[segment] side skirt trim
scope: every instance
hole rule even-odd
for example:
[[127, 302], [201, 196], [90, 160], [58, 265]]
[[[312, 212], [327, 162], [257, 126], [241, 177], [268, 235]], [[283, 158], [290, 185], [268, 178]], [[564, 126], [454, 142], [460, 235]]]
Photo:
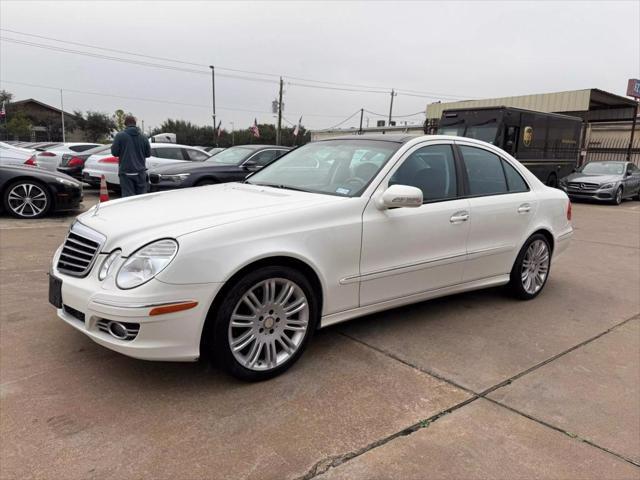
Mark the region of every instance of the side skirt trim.
[[323, 316], [320, 322], [320, 328], [325, 327], [377, 312], [431, 299], [461, 292], [487, 288], [507, 284], [509, 281], [509, 274], [503, 274], [440, 288], [378, 303]]

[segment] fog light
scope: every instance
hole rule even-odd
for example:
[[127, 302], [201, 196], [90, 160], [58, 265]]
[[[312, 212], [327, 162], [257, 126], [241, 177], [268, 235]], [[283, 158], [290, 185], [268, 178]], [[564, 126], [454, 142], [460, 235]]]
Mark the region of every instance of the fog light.
[[118, 339], [123, 340], [127, 338], [128, 334], [127, 330], [124, 325], [118, 322], [114, 322], [112, 321], [109, 325], [108, 329], [110, 334], [114, 337]]

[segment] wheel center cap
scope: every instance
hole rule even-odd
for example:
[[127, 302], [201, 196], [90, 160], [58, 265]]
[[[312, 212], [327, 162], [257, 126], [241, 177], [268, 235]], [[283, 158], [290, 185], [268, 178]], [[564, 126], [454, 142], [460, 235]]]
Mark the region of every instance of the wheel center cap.
[[275, 321], [273, 317], [267, 317], [264, 321], [264, 327], [268, 329], [270, 329], [274, 327]]

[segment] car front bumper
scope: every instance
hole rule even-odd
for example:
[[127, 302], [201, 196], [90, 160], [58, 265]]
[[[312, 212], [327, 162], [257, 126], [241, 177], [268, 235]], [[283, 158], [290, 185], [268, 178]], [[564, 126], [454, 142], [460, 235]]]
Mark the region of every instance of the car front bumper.
[[561, 186], [561, 188], [570, 198], [575, 199], [586, 199], [600, 201], [611, 201], [615, 196], [617, 186], [611, 187], [611, 188], [592, 190], [585, 190], [570, 188], [566, 186]]
[[[60, 273], [55, 267], [59, 254], [56, 254], [50, 274], [62, 280], [61, 294], [63, 307], [57, 309], [58, 317], [102, 346], [134, 358], [148, 360], [171, 361], [194, 361], [200, 357], [200, 341], [205, 320], [210, 306], [221, 285], [216, 283], [180, 285], [170, 284], [154, 279], [139, 287], [127, 291], [116, 288], [113, 277], [100, 282], [96, 274], [107, 255], [101, 253], [88, 276], [83, 278], [74, 277]], [[128, 340], [119, 339], [99, 328], [106, 322], [117, 322], [136, 325], [139, 329], [135, 338]], [[157, 315], [149, 315], [153, 308], [182, 302], [197, 302], [196, 306], [187, 310]]]

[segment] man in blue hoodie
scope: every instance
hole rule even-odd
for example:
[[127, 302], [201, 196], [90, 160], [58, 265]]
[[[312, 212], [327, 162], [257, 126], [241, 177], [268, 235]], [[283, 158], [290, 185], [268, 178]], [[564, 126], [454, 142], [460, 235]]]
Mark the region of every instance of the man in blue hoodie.
[[125, 130], [117, 134], [111, 147], [111, 154], [119, 158], [119, 177], [122, 197], [130, 196], [147, 193], [147, 189], [146, 158], [150, 157], [151, 153], [150, 145], [148, 139], [143, 135], [137, 127], [135, 117], [130, 115], [125, 117]]

